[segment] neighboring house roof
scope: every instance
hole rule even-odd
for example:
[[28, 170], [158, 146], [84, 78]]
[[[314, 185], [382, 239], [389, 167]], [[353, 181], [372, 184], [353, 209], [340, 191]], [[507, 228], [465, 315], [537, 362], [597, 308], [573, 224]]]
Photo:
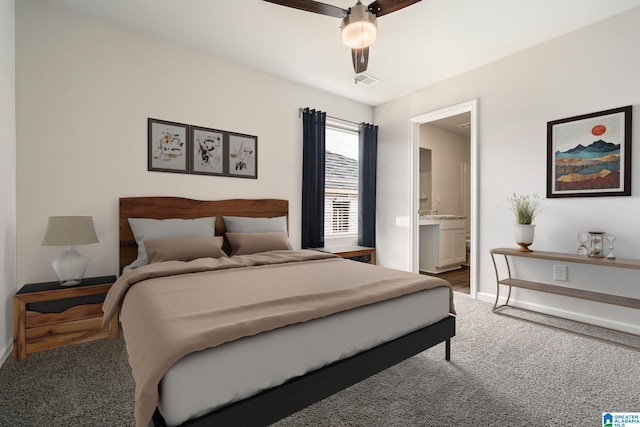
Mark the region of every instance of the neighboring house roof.
[[358, 191], [358, 161], [336, 153], [326, 151], [325, 164], [325, 187], [326, 191], [335, 190], [339, 193], [341, 190]]

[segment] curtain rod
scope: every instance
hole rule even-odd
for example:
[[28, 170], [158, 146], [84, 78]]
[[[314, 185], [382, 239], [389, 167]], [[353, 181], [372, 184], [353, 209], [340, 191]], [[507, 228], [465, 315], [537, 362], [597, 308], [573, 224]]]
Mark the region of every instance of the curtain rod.
[[[362, 123], [359, 123], [343, 119], [327, 115], [326, 117], [332, 119], [344, 122], [353, 124], [358, 126]], [[299, 119], [304, 109], [305, 108], [299, 108]]]

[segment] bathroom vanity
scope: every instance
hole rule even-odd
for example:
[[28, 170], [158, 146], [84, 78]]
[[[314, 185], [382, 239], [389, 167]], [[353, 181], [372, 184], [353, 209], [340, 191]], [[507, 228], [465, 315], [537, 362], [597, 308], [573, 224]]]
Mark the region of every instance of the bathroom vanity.
[[420, 271], [436, 274], [461, 268], [461, 264], [466, 261], [466, 217], [454, 215], [421, 215], [419, 221], [419, 267]]

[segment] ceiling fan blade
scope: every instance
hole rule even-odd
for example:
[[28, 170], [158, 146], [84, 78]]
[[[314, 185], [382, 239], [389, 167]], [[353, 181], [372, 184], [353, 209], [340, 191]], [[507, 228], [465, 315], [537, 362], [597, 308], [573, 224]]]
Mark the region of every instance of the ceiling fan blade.
[[352, 61], [354, 68], [355, 73], [361, 73], [366, 71], [368, 63], [369, 53], [369, 46], [364, 48], [358, 48], [352, 49]]
[[377, 0], [367, 6], [367, 9], [377, 17], [379, 17], [391, 13], [421, 1], [422, 0]]
[[343, 9], [336, 6], [331, 5], [312, 0], [263, 0], [265, 1], [276, 4], [301, 10], [320, 14], [334, 17], [342, 19], [348, 15], [348, 10]]

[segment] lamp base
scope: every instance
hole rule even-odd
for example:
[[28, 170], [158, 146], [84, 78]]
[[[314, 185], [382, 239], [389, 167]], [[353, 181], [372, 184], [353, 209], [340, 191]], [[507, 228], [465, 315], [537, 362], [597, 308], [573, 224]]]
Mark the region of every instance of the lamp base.
[[71, 286], [80, 284], [84, 275], [89, 259], [77, 251], [74, 246], [68, 246], [64, 252], [52, 260], [52, 266], [57, 276], [61, 286]]
[[64, 287], [71, 286], [79, 285], [81, 283], [81, 279], [79, 280], [71, 280], [63, 282], [61, 280], [60, 285], [60, 286]]

